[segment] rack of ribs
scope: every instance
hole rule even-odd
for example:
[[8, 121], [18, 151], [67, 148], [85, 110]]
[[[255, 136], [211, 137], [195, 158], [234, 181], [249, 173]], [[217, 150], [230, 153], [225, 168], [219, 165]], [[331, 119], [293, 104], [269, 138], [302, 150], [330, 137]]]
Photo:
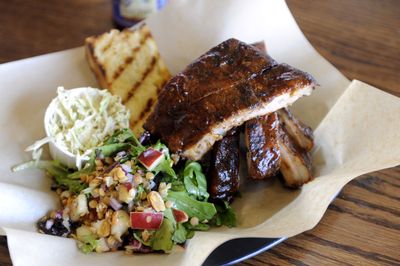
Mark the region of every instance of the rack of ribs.
[[160, 93], [157, 105], [144, 126], [151, 134], [159, 138], [166, 143], [171, 151], [191, 160], [198, 160], [233, 128], [241, 125], [248, 120], [274, 112], [291, 104], [301, 97], [311, 93], [316, 84], [313, 78], [308, 74], [285, 64], [279, 64], [265, 53], [252, 46], [235, 39], [228, 39], [210, 50], [192, 63], [184, 70], [169, 81]]

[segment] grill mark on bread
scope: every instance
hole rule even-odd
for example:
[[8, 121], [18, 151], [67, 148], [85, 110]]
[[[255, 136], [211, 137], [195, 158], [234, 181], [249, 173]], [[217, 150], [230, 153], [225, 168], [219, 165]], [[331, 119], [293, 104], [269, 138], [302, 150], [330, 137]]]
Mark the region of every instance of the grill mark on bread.
[[135, 92], [146, 79], [149, 75], [155, 68], [156, 64], [158, 60], [158, 56], [153, 56], [150, 63], [147, 67], [143, 73], [141, 79], [137, 81], [136, 82], [132, 87], [127, 96], [122, 102], [123, 104], [127, 103], [134, 94]]
[[[89, 50], [90, 56], [91, 54], [92, 59], [96, 65], [97, 65], [99, 70], [103, 76], [104, 78], [106, 75], [105, 70], [103, 66], [99, 61], [97, 56], [95, 54], [93, 42], [87, 42], [87, 46]], [[99, 81], [99, 77], [96, 76], [96, 77]]]
[[164, 79], [160, 85], [160, 86], [157, 87], [157, 94], [161, 93], [160, 92], [164, 87], [168, 81], [169, 80]]
[[151, 109], [154, 103], [155, 102], [153, 98], [149, 98], [151, 99], [147, 99], [149, 100], [147, 101], [145, 109], [143, 110], [139, 116], [139, 120], [141, 120], [145, 117], [146, 113], [148, 113]]
[[119, 77], [128, 66], [133, 62], [136, 57], [136, 54], [143, 48], [145, 43], [149, 38], [151, 36], [150, 32], [146, 32], [143, 37], [140, 41], [138, 46], [133, 49], [134, 57], [130, 57], [126, 58], [123, 64], [119, 66], [113, 75], [113, 81], [117, 80]]
[[130, 121], [130, 126], [132, 126], [142, 120], [146, 117], [146, 113], [147, 115], [151, 110], [155, 101], [153, 98], [149, 98], [147, 102], [145, 107], [140, 114], [138, 118]]
[[109, 40], [111, 41], [104, 47], [103, 46], [102, 53], [104, 53], [111, 47], [113, 40]]

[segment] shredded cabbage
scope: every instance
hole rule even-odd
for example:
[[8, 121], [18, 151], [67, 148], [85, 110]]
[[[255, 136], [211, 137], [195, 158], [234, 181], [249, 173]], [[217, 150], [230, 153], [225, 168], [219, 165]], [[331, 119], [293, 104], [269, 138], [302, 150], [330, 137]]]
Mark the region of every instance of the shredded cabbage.
[[34, 151], [38, 149], [45, 143], [51, 140], [60, 148], [73, 154], [76, 158], [76, 165], [79, 170], [83, 161], [88, 160], [93, 148], [101, 146], [106, 138], [110, 136], [117, 130], [129, 127], [129, 121], [130, 113], [122, 104], [119, 97], [111, 95], [108, 91], [89, 88], [78, 91], [70, 90], [66, 90], [62, 87], [58, 87], [57, 92], [58, 96], [52, 101], [54, 111], [47, 121], [47, 129], [50, 136], [28, 147], [28, 149]]

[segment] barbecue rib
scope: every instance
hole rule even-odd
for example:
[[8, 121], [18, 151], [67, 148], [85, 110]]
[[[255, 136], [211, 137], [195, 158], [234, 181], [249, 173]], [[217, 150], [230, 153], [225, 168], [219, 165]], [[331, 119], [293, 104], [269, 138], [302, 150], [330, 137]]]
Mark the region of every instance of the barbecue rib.
[[281, 154], [281, 167], [280, 169], [284, 179], [287, 186], [297, 188], [310, 181], [313, 179], [312, 173], [312, 169], [310, 154], [305, 150], [297, 146], [295, 142], [289, 135], [284, 128], [282, 128], [278, 142], [279, 147]]
[[231, 129], [242, 124], [246, 121], [275, 111], [291, 104], [302, 96], [310, 94], [315, 85], [314, 79], [308, 74], [285, 64], [277, 64], [272, 58], [253, 47], [235, 39], [230, 39], [215, 47], [188, 66], [185, 70], [170, 80], [161, 92], [159, 96], [157, 105], [144, 126], [150, 133], [162, 139], [167, 144], [171, 151], [180, 154], [187, 159], [198, 160], [219, 140]]
[[208, 179], [210, 198], [213, 200], [224, 200], [230, 202], [239, 188], [239, 140], [240, 134], [238, 130], [232, 128], [222, 140], [216, 142], [211, 152], [211, 157], [208, 175]]
[[276, 111], [268, 115], [255, 118], [246, 122], [245, 125], [245, 141], [247, 149], [247, 155], [246, 153], [248, 172], [249, 176], [254, 179], [263, 179], [272, 177], [279, 171], [280, 165], [280, 151], [278, 145], [279, 131], [280, 133], [279, 124], [279, 119]]
[[283, 108], [278, 111], [279, 118], [282, 126], [297, 145], [301, 148], [307, 151], [311, 150], [313, 146], [313, 134], [312, 129], [304, 124], [295, 117], [287, 108]]

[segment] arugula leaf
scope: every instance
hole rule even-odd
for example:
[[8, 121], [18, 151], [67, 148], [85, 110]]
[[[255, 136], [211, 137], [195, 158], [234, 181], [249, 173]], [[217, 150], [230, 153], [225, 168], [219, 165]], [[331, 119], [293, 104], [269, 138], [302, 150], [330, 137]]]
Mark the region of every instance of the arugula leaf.
[[172, 240], [177, 243], [184, 243], [188, 238], [188, 233], [189, 233], [186, 229], [181, 223], [177, 223], [175, 231], [172, 237]]
[[155, 175], [156, 174], [158, 174], [160, 172], [166, 173], [168, 175], [174, 178], [177, 178], [176, 174], [171, 165], [171, 159], [165, 158], [154, 168]]
[[162, 223], [160, 228], [156, 231], [155, 232], [152, 238], [151, 245], [152, 249], [155, 250], [161, 250], [165, 252], [167, 252], [171, 251], [174, 245], [173, 240], [172, 242], [173, 231], [174, 233], [173, 223], [168, 219], [164, 219]]
[[207, 201], [209, 195], [207, 191], [207, 183], [206, 178], [202, 171], [201, 165], [199, 163], [192, 161], [187, 161], [183, 172], [183, 178], [185, 187], [190, 196], [191, 195], [192, 195], [199, 200], [202, 200]]
[[169, 150], [165, 144], [163, 144], [159, 141], [158, 140], [156, 144], [151, 147], [154, 149], [160, 151], [164, 154], [164, 159], [156, 166], [154, 170], [156, 174], [160, 172], [166, 173], [168, 175], [174, 178], [175, 180], [177, 177], [177, 176], [173, 168], [172, 169], [173, 162], [170, 156], [169, 151]]
[[65, 187], [71, 192], [75, 194], [79, 194], [82, 190], [86, 189], [88, 186], [81, 181], [82, 180], [74, 179], [70, 179], [67, 177], [58, 176], [54, 176], [56, 184], [59, 186]]
[[26, 163], [18, 165], [11, 170], [15, 171], [19, 171], [27, 169], [33, 169], [33, 168], [45, 170], [47, 172], [55, 179], [56, 185], [64, 187], [71, 191], [72, 193], [79, 194], [79, 192], [87, 187], [80, 179], [71, 178], [70, 175], [71, 175], [67, 168], [63, 166], [57, 161], [43, 160], [38, 161], [30, 161]]
[[129, 141], [134, 141], [135, 136], [134, 135], [132, 131], [130, 129], [126, 128], [127, 129], [122, 129], [117, 131], [110, 137], [106, 140], [104, 142], [105, 145], [119, 143], [123, 143]]
[[86, 254], [91, 252], [95, 250], [97, 246], [97, 241], [94, 236], [88, 236], [88, 237], [84, 239], [84, 240], [80, 242], [79, 247], [82, 252]]
[[198, 224], [194, 226], [189, 223], [191, 222], [188, 222], [183, 225], [187, 228], [186, 229], [190, 230], [199, 231], [208, 231], [210, 229], [210, 225], [209, 224], [201, 223]]
[[185, 192], [178, 192], [169, 190], [167, 197], [168, 201], [169, 199], [173, 204], [174, 208], [181, 210], [187, 213], [189, 217], [197, 217], [201, 221], [206, 220], [210, 220], [217, 212], [214, 204], [207, 202], [198, 201], [192, 198]]
[[224, 201], [223, 200], [222, 204], [216, 204], [217, 213], [213, 219], [213, 223], [217, 226], [225, 225], [226, 226], [231, 227], [235, 227], [236, 225], [236, 215], [233, 209], [229, 204], [228, 202]]
[[[140, 235], [139, 232], [134, 232], [133, 234], [134, 238], [140, 242], [144, 245], [149, 246], [151, 246], [151, 242], [149, 241], [144, 241]], [[142, 232], [141, 230], [140, 232]], [[150, 231], [149, 232], [150, 234]]]
[[82, 226], [77, 229], [76, 234], [77, 240], [79, 241], [78, 246], [81, 251], [85, 253], [87, 253], [91, 252], [95, 250], [98, 244], [98, 242], [94, 233], [89, 230], [87, 226]]

